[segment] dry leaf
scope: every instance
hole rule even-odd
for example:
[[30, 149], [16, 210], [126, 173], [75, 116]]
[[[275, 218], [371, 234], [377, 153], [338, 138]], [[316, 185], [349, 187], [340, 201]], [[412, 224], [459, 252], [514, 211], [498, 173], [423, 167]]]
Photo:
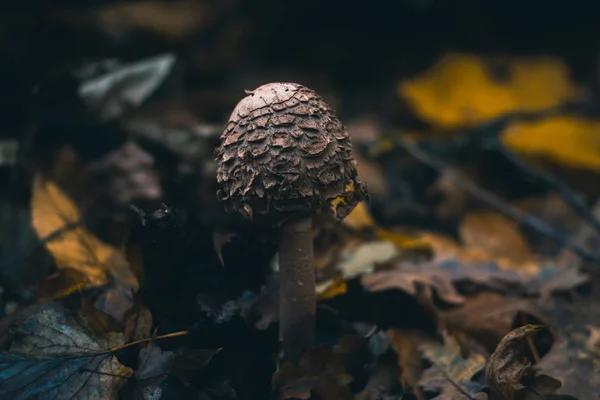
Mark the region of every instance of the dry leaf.
[[426, 398], [418, 386], [419, 380], [423, 372], [420, 356], [417, 347], [419, 340], [419, 333], [414, 331], [404, 331], [396, 329], [390, 329], [388, 332], [391, 348], [396, 352], [401, 373], [400, 380], [405, 390], [411, 388], [413, 393], [418, 400], [423, 400]]
[[497, 344], [510, 330], [516, 315], [520, 311], [526, 308], [527, 300], [511, 297], [491, 292], [483, 292], [467, 298], [465, 302], [460, 308], [448, 310], [441, 310], [439, 313], [441, 322], [445, 328], [452, 332], [457, 331], [463, 332], [471, 336], [487, 347], [491, 353]]
[[[444, 344], [430, 341], [419, 344], [419, 349], [424, 357], [434, 365], [425, 370], [420, 380], [420, 385], [425, 392], [436, 392], [440, 394], [435, 399], [444, 400], [449, 399], [464, 400], [465, 396], [463, 392], [474, 398], [481, 400], [487, 399], [487, 395], [480, 393], [486, 386], [473, 380], [485, 369], [485, 358], [478, 354], [472, 354], [467, 359], [463, 358], [461, 350], [456, 340], [450, 336], [444, 333]], [[461, 390], [456, 389], [456, 384]]]
[[154, 338], [140, 351], [138, 359], [138, 368], [134, 375], [138, 383], [138, 387], [142, 393], [162, 392], [161, 384], [167, 379], [175, 354], [170, 351], [162, 351], [157, 345]]
[[525, 262], [531, 260], [532, 256], [528, 243], [521, 233], [517, 224], [503, 215], [495, 212], [470, 212], [465, 216], [460, 225], [459, 230], [460, 237], [462, 242], [468, 250], [475, 250], [487, 255], [488, 259], [507, 259], [516, 264], [520, 264]]
[[465, 300], [457, 291], [448, 275], [438, 273], [441, 271], [431, 270], [423, 270], [419, 266], [406, 264], [402, 270], [394, 270], [363, 275], [361, 278], [361, 284], [370, 291], [375, 292], [390, 290], [401, 290], [411, 295], [415, 296], [424, 294], [429, 301], [433, 301], [431, 294], [433, 288], [441, 300], [451, 304], [462, 304]]
[[309, 399], [313, 391], [321, 400], [353, 400], [347, 384], [352, 382], [352, 377], [346, 373], [346, 367], [341, 360], [340, 355], [333, 351], [326, 345], [323, 345], [307, 350], [301, 357], [297, 367], [289, 362], [284, 363], [274, 374], [272, 378], [272, 384], [273, 390], [279, 399]]
[[[57, 231], [64, 230], [60, 235], [47, 241], [45, 245], [47, 249], [52, 255], [58, 268], [62, 269], [69, 268], [79, 272], [85, 277], [85, 281], [77, 283], [83, 288], [101, 286], [114, 280], [134, 290], [139, 289], [137, 280], [131, 271], [123, 253], [118, 249], [103, 242], [80, 225], [81, 216], [76, 204], [51, 181], [37, 174], [34, 180], [31, 207], [32, 222], [39, 239], [45, 239]], [[71, 224], [75, 227], [68, 229], [64, 228]]]
[[574, 303], [557, 300], [547, 300], [538, 302], [538, 311], [547, 317], [549, 326], [553, 328], [553, 332], [556, 339], [548, 353], [535, 365], [535, 369], [542, 373], [559, 379], [563, 385], [557, 391], [563, 398], [590, 399], [595, 399], [600, 391], [600, 351], [596, 345], [597, 331], [600, 324], [600, 307], [596, 301], [586, 301]]
[[376, 223], [375, 223], [365, 202], [364, 201], [359, 203], [352, 211], [342, 222], [345, 225], [357, 230], [359, 229], [370, 228], [375, 227]]
[[486, 377], [491, 389], [503, 399], [510, 400], [524, 400], [529, 397], [528, 393], [540, 393], [544, 399], [546, 395], [551, 395], [561, 386], [561, 382], [545, 375], [536, 375], [536, 371], [531, 368], [531, 363], [525, 353], [525, 339], [544, 327], [537, 325], [525, 325], [510, 332], [501, 340], [495, 351], [490, 357], [486, 366]]
[[140, 340], [149, 337], [153, 323], [152, 315], [148, 308], [139, 304], [137, 306], [129, 310], [128, 311], [125, 316], [124, 329], [124, 335], [128, 341]]
[[[398, 89], [399, 94], [409, 105], [419, 117], [432, 124], [445, 128], [454, 128], [464, 126], [474, 126], [516, 110], [531, 111], [543, 110], [575, 98], [579, 91], [572, 82], [569, 71], [562, 61], [554, 58], [514, 58], [505, 60], [503, 65], [507, 71], [507, 78], [501, 82], [494, 78], [491, 68], [486, 59], [477, 55], [454, 53], [445, 55], [427, 71], [414, 79], [401, 82]], [[544, 136], [541, 142], [547, 142], [549, 136]]]
[[121, 365], [117, 359], [84, 331], [63, 309], [55, 307], [45, 309], [30, 317], [18, 328], [9, 353], [0, 354], [0, 397], [6, 398], [98, 399], [96, 400], [117, 399], [117, 392], [131, 374], [132, 370]]
[[576, 168], [590, 169], [596, 171], [600, 170], [600, 138], [597, 133], [600, 128], [600, 123], [596, 120], [567, 116], [547, 118], [538, 122], [520, 122], [509, 125], [502, 134], [501, 139], [506, 146], [516, 152], [526, 156], [541, 157]]

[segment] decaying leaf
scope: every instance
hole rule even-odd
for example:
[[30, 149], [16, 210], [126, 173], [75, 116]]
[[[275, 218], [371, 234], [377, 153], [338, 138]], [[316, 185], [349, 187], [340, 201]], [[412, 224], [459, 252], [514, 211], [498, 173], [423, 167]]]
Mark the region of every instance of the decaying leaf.
[[600, 324], [600, 308], [595, 302], [572, 304], [558, 300], [547, 300], [539, 303], [539, 310], [549, 319], [548, 323], [556, 333], [556, 339], [549, 352], [534, 366], [539, 372], [553, 377], [560, 380], [562, 385], [556, 392], [562, 396], [572, 396], [577, 399], [595, 399], [600, 391], [600, 380], [597, 379], [600, 374], [600, 354], [597, 331]]
[[[138, 286], [137, 280], [131, 271], [123, 253], [118, 249], [103, 242], [79, 224], [81, 216], [76, 204], [53, 183], [39, 174], [35, 176], [31, 204], [31, 212], [33, 225], [39, 238], [46, 238], [59, 229], [65, 230], [60, 235], [47, 241], [45, 245], [54, 258], [56, 264], [59, 269], [71, 268], [78, 271], [85, 277], [85, 281], [77, 283], [81, 288], [102, 286], [114, 281], [118, 282], [130, 290], [137, 290]], [[63, 229], [68, 225], [74, 226], [69, 229]]]
[[419, 332], [405, 331], [396, 329], [392, 329], [388, 331], [391, 346], [397, 354], [398, 364], [400, 368], [401, 374], [399, 378], [405, 390], [412, 390], [416, 398], [419, 400], [425, 399], [424, 395], [418, 386], [419, 380], [423, 372], [420, 356], [418, 349], [419, 338]]
[[440, 310], [439, 314], [442, 325], [451, 332], [463, 332], [471, 336], [487, 347], [491, 353], [499, 341], [511, 330], [514, 319], [518, 312], [526, 309], [527, 300], [516, 297], [508, 297], [499, 293], [487, 292], [483, 292], [468, 297], [461, 307], [448, 310]]
[[346, 373], [346, 368], [340, 356], [326, 345], [322, 345], [308, 350], [303, 354], [297, 366], [289, 362], [284, 363], [275, 373], [272, 378], [272, 385], [273, 391], [279, 399], [310, 399], [313, 391], [321, 400], [351, 400], [352, 396], [347, 385], [352, 381], [352, 377]]
[[97, 196], [108, 200], [117, 206], [126, 206], [137, 200], [157, 200], [162, 196], [162, 190], [157, 173], [154, 167], [155, 160], [152, 155], [143, 149], [133, 141], [129, 140], [119, 147], [104, 155], [101, 159], [92, 161], [86, 165], [86, 170], [92, 178], [94, 190], [102, 192]]
[[161, 384], [167, 379], [175, 354], [170, 351], [162, 351], [157, 345], [154, 338], [139, 352], [138, 363], [139, 366], [134, 375], [138, 383], [138, 387], [142, 393], [149, 393], [153, 391], [162, 392]]
[[490, 357], [486, 366], [486, 378], [492, 390], [503, 399], [510, 400], [523, 400], [529, 398], [535, 398], [531, 395], [536, 394], [543, 398], [554, 393], [561, 385], [560, 381], [545, 375], [537, 375], [525, 353], [525, 339], [544, 327], [538, 325], [525, 325], [510, 332], [501, 340], [495, 351]]
[[[513, 58], [501, 61], [507, 72], [507, 78], [499, 81], [492, 75], [493, 65], [497, 61], [470, 54], [450, 53], [443, 56], [436, 64], [423, 74], [414, 79], [401, 82], [399, 86], [399, 94], [421, 118], [440, 127], [451, 128], [463, 126], [472, 126], [514, 111], [537, 111], [552, 107], [575, 98], [579, 91], [572, 81], [566, 66], [561, 60], [552, 58]], [[547, 142], [547, 136], [538, 143]]]
[[57, 307], [49, 307], [29, 317], [18, 329], [8, 352], [0, 354], [0, 397], [4, 398], [95, 399], [101, 400], [117, 398], [117, 392], [131, 374], [132, 370], [121, 365], [114, 355], [104, 348], [69, 317], [65, 310]]
[[128, 310], [125, 316], [124, 329], [124, 335], [127, 341], [141, 340], [141, 339], [149, 337], [153, 323], [153, 319], [150, 310], [141, 304], [137, 304], [134, 308]]
[[424, 372], [420, 380], [420, 386], [424, 392], [431, 392], [440, 394], [434, 399], [445, 400], [465, 400], [465, 394], [479, 400], [487, 400], [487, 395], [481, 392], [487, 386], [477, 381], [478, 375], [482, 374], [485, 367], [485, 358], [478, 354], [472, 354], [466, 359], [462, 356], [460, 347], [454, 337], [444, 334], [444, 344], [430, 341], [419, 344], [419, 349], [426, 360], [430, 361], [433, 365]]
[[225, 264], [223, 258], [222, 251], [224, 245], [231, 242], [234, 237], [238, 237], [237, 233], [234, 232], [220, 233], [214, 230], [213, 235], [213, 242], [214, 248], [219, 260], [224, 267]]
[[361, 282], [364, 287], [373, 292], [392, 290], [401, 290], [414, 296], [419, 295], [423, 295], [432, 302], [433, 299], [433, 289], [442, 301], [452, 304], [460, 304], [464, 302], [464, 298], [458, 293], [448, 275], [440, 274], [436, 273], [432, 270], [421, 270], [420, 266], [407, 264], [400, 269], [389, 271], [366, 274], [361, 277]]
[[493, 212], [471, 212], [465, 216], [459, 228], [460, 237], [463, 244], [469, 250], [482, 252], [489, 259], [497, 260], [501, 258], [511, 261], [513, 265], [521, 265], [532, 259], [531, 251], [525, 238], [520, 232], [517, 224], [503, 215]]

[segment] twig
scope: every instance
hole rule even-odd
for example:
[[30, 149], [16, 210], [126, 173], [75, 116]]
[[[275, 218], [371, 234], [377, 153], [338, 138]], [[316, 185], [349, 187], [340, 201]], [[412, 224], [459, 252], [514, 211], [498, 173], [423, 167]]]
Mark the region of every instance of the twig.
[[511, 218], [554, 240], [560, 245], [568, 248], [587, 261], [600, 262], [600, 257], [587, 251], [555, 230], [543, 221], [536, 217], [528, 214], [512, 206], [492, 193], [478, 186], [464, 175], [441, 160], [435, 158], [423, 151], [416, 145], [399, 138], [395, 138], [395, 143], [404, 149], [411, 155], [417, 159], [450, 179], [458, 186], [474, 197], [475, 197]]
[[129, 347], [139, 344], [151, 341], [151, 340], [160, 339], [172, 338], [176, 337], [185, 336], [191, 332], [187, 330], [183, 331], [171, 333], [154, 337], [146, 338], [127, 343], [119, 346], [114, 347], [102, 352], [98, 353], [97, 355], [112, 353], [123, 349]]
[[513, 164], [521, 169], [530, 176], [543, 182], [555, 191], [562, 199], [566, 203], [583, 219], [589, 222], [599, 235], [600, 233], [600, 221], [594, 215], [587, 205], [573, 192], [569, 186], [558, 178], [550, 174], [544, 172], [526, 164], [517, 157], [502, 144], [498, 140], [498, 149], [505, 158]]
[[463, 389], [448, 375], [444, 369], [439, 366], [435, 361], [432, 361], [432, 363], [444, 376], [451, 384], [454, 388], [470, 400], [477, 400], [474, 398], [468, 393]]

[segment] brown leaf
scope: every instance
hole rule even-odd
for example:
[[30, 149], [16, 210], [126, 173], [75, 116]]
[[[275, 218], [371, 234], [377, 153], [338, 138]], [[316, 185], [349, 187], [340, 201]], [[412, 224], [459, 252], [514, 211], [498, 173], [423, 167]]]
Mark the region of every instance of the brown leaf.
[[53, 239], [46, 241], [45, 246], [52, 255], [59, 270], [69, 268], [79, 271], [86, 280], [78, 283], [82, 288], [102, 286], [107, 284], [112, 280], [119, 282], [132, 290], [137, 290], [138, 286], [137, 280], [131, 271], [122, 251], [113, 246], [103, 242], [94, 235], [78, 224], [81, 218], [80, 212], [75, 203], [52, 182], [37, 174], [34, 180], [31, 207], [32, 223], [39, 238], [45, 238], [69, 224], [75, 225], [72, 229], [68, 229]]
[[420, 295], [422, 290], [426, 290], [426, 296], [432, 299], [427, 293], [433, 289], [442, 300], [451, 304], [463, 304], [464, 298], [457, 292], [448, 275], [440, 274], [440, 271], [423, 269], [419, 266], [406, 264], [400, 269], [364, 275], [361, 278], [361, 282], [364, 287], [373, 292], [389, 290], [401, 290], [413, 296]]
[[121, 332], [122, 328], [122, 324], [110, 315], [95, 307], [84, 297], [82, 295], [81, 301], [81, 305], [79, 313], [83, 320], [83, 325], [99, 336], [105, 335], [110, 332]]
[[550, 350], [535, 367], [539, 372], [559, 379], [563, 385], [556, 391], [562, 396], [572, 396], [578, 399], [595, 399], [600, 391], [600, 380], [597, 379], [600, 374], [600, 353], [597, 340], [598, 336], [597, 332], [600, 325], [600, 307], [597, 301], [588, 301], [573, 303], [557, 300], [545, 300], [539, 302], [539, 311], [547, 317], [549, 326], [553, 328], [553, 333], [556, 339]]
[[486, 378], [492, 390], [503, 399], [510, 400], [523, 400], [528, 397], [528, 393], [541, 391], [547, 394], [552, 394], [561, 386], [560, 382], [547, 376], [537, 376], [525, 352], [525, 339], [542, 329], [542, 325], [526, 325], [509, 332], [498, 345], [495, 352], [491, 355], [486, 366]]
[[138, 304], [127, 312], [125, 316], [124, 329], [124, 334], [128, 341], [140, 340], [149, 337], [153, 323], [152, 313], [145, 306]]
[[301, 357], [297, 367], [289, 362], [284, 363], [275, 373], [272, 378], [272, 387], [278, 399], [309, 399], [313, 391], [321, 400], [353, 400], [347, 384], [352, 382], [352, 377], [346, 373], [346, 367], [342, 361], [340, 354], [331, 349], [325, 344], [307, 350]]
[[413, 393], [418, 400], [424, 400], [425, 397], [422, 391], [418, 386], [419, 380], [423, 372], [420, 356], [417, 348], [418, 342], [418, 332], [412, 332], [395, 329], [390, 329], [388, 333], [390, 344], [396, 353], [398, 360], [398, 364], [401, 371], [400, 380], [405, 390], [411, 388]]
[[511, 330], [512, 324], [517, 313], [525, 308], [527, 301], [519, 298], [511, 298], [497, 293], [487, 292], [483, 292], [467, 298], [466, 301], [460, 308], [448, 310], [442, 310], [439, 312], [440, 320], [444, 327], [450, 331], [458, 331], [463, 332], [473, 337], [486, 346], [490, 352], [494, 349], [498, 342]]
[[500, 214], [495, 212], [471, 212], [465, 216], [459, 228], [461, 240], [467, 249], [480, 251], [491, 259], [505, 258], [515, 263], [519, 264], [530, 260], [532, 256], [529, 245], [524, 237], [519, 230], [518, 226], [515, 222]]
[[425, 370], [420, 380], [420, 386], [426, 392], [436, 392], [440, 394], [437, 399], [444, 400], [449, 399], [464, 400], [466, 394], [471, 397], [482, 400], [487, 399], [486, 395], [480, 392], [486, 387], [473, 379], [485, 369], [485, 358], [478, 354], [473, 354], [467, 358], [463, 358], [460, 347], [455, 339], [445, 333], [443, 345], [432, 341], [420, 343], [419, 348], [424, 358], [431, 362], [433, 366]]

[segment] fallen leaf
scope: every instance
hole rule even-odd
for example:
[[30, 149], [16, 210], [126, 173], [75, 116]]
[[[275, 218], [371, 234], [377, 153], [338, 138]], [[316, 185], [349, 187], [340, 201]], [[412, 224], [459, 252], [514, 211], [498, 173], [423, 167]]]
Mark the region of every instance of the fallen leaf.
[[352, 211], [342, 222], [345, 225], [358, 230], [367, 228], [371, 228], [377, 226], [365, 202], [364, 201], [359, 203]]
[[110, 315], [95, 307], [83, 296], [81, 298], [81, 304], [79, 314], [82, 317], [83, 323], [82, 325], [90, 330], [98, 337], [111, 332], [120, 332], [122, 329], [122, 324]]
[[213, 234], [213, 243], [215, 251], [222, 266], [226, 266], [223, 259], [222, 250], [224, 245], [231, 242], [234, 237], [240, 237], [234, 232], [221, 233], [214, 231]]
[[139, 390], [144, 394], [144, 399], [147, 398], [145, 394], [158, 393], [162, 394], [163, 390], [161, 386], [168, 377], [169, 373], [175, 354], [170, 351], [163, 351], [156, 345], [156, 339], [152, 339], [140, 352], [138, 358], [138, 364], [139, 366], [134, 375], [137, 381]]
[[199, 373], [206, 367], [216, 354], [222, 350], [220, 349], [212, 349], [194, 350], [188, 351], [182, 354], [176, 354], [171, 364], [171, 375], [175, 376], [187, 386], [191, 385], [197, 377]]
[[[123, 253], [119, 249], [103, 242], [80, 225], [81, 216], [76, 204], [51, 181], [37, 174], [34, 180], [31, 207], [32, 223], [39, 238], [45, 238], [61, 229], [65, 229], [61, 234], [45, 242], [45, 246], [52, 255], [58, 268], [63, 269], [69, 268], [78, 271], [86, 280], [77, 284], [83, 288], [102, 286], [114, 280], [132, 290], [138, 290], [138, 284], [137, 280], [131, 271]], [[74, 225], [69, 229], [64, 228], [69, 225]]]
[[337, 353], [325, 344], [309, 349], [304, 352], [296, 366], [289, 362], [284, 363], [272, 376], [272, 385], [273, 391], [279, 399], [310, 399], [313, 392], [322, 400], [352, 400], [352, 395], [347, 385], [352, 381], [352, 377], [346, 373], [346, 367]]
[[153, 323], [152, 315], [148, 308], [138, 303], [136, 306], [128, 311], [125, 316], [124, 329], [124, 335], [128, 341], [140, 340], [149, 337]]
[[420, 379], [423, 371], [420, 355], [417, 348], [419, 333], [412, 331], [404, 331], [396, 329], [390, 329], [388, 333], [390, 344], [396, 354], [401, 373], [399, 377], [401, 383], [406, 391], [411, 390], [418, 400], [424, 400], [425, 397], [418, 385]]
[[361, 276], [361, 284], [367, 289], [372, 292], [376, 292], [390, 290], [401, 290], [413, 296], [421, 295], [425, 291], [425, 297], [432, 301], [431, 290], [434, 290], [441, 300], [451, 304], [462, 304], [465, 300], [457, 291], [453, 285], [449, 276], [437, 273], [440, 271], [428, 270], [422, 270], [418, 265], [407, 265], [402, 266], [402, 270], [394, 270], [382, 272], [378, 272]]
[[477, 376], [483, 372], [485, 367], [485, 358], [478, 354], [472, 354], [467, 359], [463, 358], [460, 348], [456, 340], [447, 334], [444, 334], [444, 344], [431, 341], [423, 342], [419, 346], [422, 356], [434, 365], [425, 370], [420, 380], [420, 386], [424, 392], [432, 392], [440, 394], [435, 399], [443, 400], [448, 399], [464, 400], [465, 396], [463, 392], [479, 400], [484, 400], [488, 397], [481, 392], [487, 386], [476, 381]]
[[[401, 82], [398, 88], [398, 93], [408, 104], [419, 117], [428, 122], [443, 128], [456, 128], [464, 126], [474, 126], [516, 110], [529, 111], [543, 110], [574, 99], [580, 91], [572, 82], [569, 71], [561, 60], [547, 57], [524, 57], [502, 60], [508, 76], [501, 82], [494, 78], [489, 61], [494, 61], [474, 54], [447, 53], [428, 70], [415, 78]], [[548, 135], [539, 142], [548, 142]]]
[[128, 205], [135, 201], [146, 200], [158, 200], [162, 195], [162, 190], [157, 172], [154, 167], [155, 161], [153, 156], [132, 140], [128, 140], [124, 144], [104, 155], [100, 159], [87, 163], [85, 170], [91, 178], [92, 198], [106, 200], [115, 205], [123, 207]]
[[366, 272], [373, 271], [376, 265], [380, 263], [384, 263], [389, 261], [396, 257], [399, 253], [394, 245], [385, 241], [374, 241], [363, 243], [361, 246], [342, 252], [338, 265], [338, 270], [342, 272], [344, 278], [352, 278]]
[[464, 304], [459, 308], [439, 311], [440, 320], [443, 326], [449, 331], [453, 332], [457, 331], [465, 333], [482, 343], [491, 352], [500, 341], [511, 329], [514, 319], [518, 312], [526, 308], [527, 300], [515, 297], [508, 297], [499, 293], [487, 292], [482, 292], [466, 298]]
[[600, 127], [600, 122], [580, 117], [564, 116], [558, 116], [544, 119], [538, 122], [522, 122], [511, 124], [502, 132], [501, 137], [502, 142], [513, 151], [524, 156], [543, 158], [576, 168], [587, 169], [595, 171], [600, 171], [600, 139], [596, 133]]
[[600, 308], [596, 301], [586, 301], [573, 304], [565, 301], [549, 299], [539, 302], [537, 310], [547, 318], [556, 339], [548, 353], [535, 365], [535, 369], [541, 373], [554, 377], [563, 384], [557, 391], [559, 395], [572, 397], [578, 399], [595, 399], [600, 391], [600, 382], [597, 378], [600, 374], [600, 353], [594, 341], [595, 333], [600, 325]]
[[32, 398], [89, 399], [116, 399], [118, 391], [133, 371], [120, 364], [116, 357], [85, 332], [62, 308], [52, 307], [43, 310], [29, 317], [17, 330], [14, 340], [7, 353], [0, 353], [0, 395], [4, 398]]
[[459, 227], [459, 233], [462, 242], [467, 249], [480, 251], [491, 259], [497, 260], [502, 258], [507, 259], [513, 263], [517, 264], [521, 264], [531, 260], [532, 256], [529, 245], [524, 237], [521, 233], [517, 224], [503, 215], [495, 212], [470, 212], [463, 219]]
[[490, 357], [486, 366], [486, 378], [492, 390], [503, 399], [510, 400], [523, 400], [537, 393], [542, 398], [553, 394], [561, 385], [560, 381], [545, 375], [537, 375], [525, 353], [525, 339], [544, 327], [538, 325], [525, 325], [510, 332], [501, 340], [495, 351]]

